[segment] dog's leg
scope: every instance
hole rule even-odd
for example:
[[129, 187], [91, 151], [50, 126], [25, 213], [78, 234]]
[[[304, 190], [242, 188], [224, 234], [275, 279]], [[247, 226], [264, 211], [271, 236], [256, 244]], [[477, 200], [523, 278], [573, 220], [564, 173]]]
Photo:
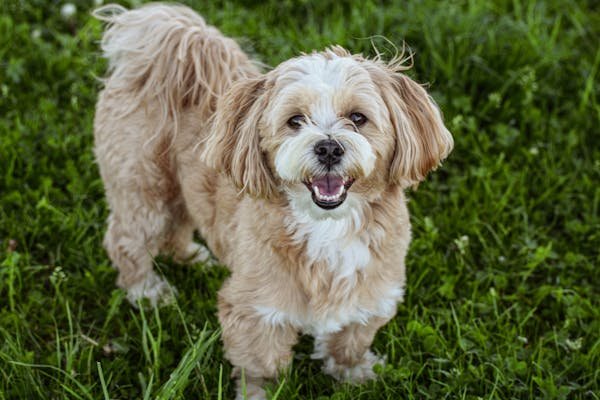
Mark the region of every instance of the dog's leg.
[[222, 291], [219, 297], [219, 318], [222, 328], [222, 338], [224, 345], [226, 357], [235, 367], [233, 374], [237, 379], [237, 400], [245, 399], [260, 400], [265, 399], [265, 392], [262, 388], [263, 380], [276, 378], [280, 372], [288, 367], [292, 360], [293, 353], [292, 348], [298, 338], [296, 330], [290, 324], [270, 324], [264, 321], [248, 303], [228, 302]]
[[152, 258], [157, 255], [159, 250], [160, 239], [164, 229], [166, 216], [159, 213], [138, 207], [135, 212], [131, 211], [126, 217], [111, 213], [104, 241], [104, 245], [114, 265], [119, 272], [117, 282], [118, 286], [126, 290], [128, 300], [135, 306], [139, 299], [147, 298], [152, 305], [167, 301], [173, 297], [173, 288], [152, 270]]
[[376, 317], [370, 319], [366, 325], [354, 323], [343, 328], [340, 332], [324, 335], [315, 336], [315, 350], [312, 356], [313, 359], [323, 359], [324, 363], [323, 371], [339, 380], [354, 383], [361, 383], [376, 377], [372, 367], [378, 364], [384, 364], [384, 359], [373, 354], [369, 349], [376, 333], [389, 319]]
[[204, 262], [210, 259], [211, 255], [209, 250], [203, 245], [193, 241], [194, 225], [190, 219], [184, 217], [175, 219], [171, 223], [167, 235], [167, 239], [163, 247], [163, 251], [168, 254], [172, 254], [176, 261], [182, 263], [191, 263]]

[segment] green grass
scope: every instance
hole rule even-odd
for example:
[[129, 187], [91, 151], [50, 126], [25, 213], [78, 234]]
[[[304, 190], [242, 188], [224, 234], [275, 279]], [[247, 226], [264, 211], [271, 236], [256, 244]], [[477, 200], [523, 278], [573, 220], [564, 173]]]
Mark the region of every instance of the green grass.
[[[404, 40], [416, 54], [412, 77], [429, 84], [457, 144], [446, 164], [409, 196], [414, 238], [409, 256], [407, 296], [396, 317], [377, 336], [374, 347], [389, 360], [377, 381], [356, 387], [340, 384], [320, 373], [320, 363], [310, 360], [311, 340], [303, 337], [290, 373], [268, 389], [279, 399], [600, 399], [600, 103], [600, 8], [596, 1], [410, 1], [392, 4], [370, 0], [326, 2], [272, 0], [260, 5], [248, 0], [225, 2], [185, 1], [224, 32], [241, 40], [245, 49], [272, 66], [296, 54], [336, 43], [355, 51], [372, 55], [371, 38], [381, 48], [392, 48], [379, 34], [400, 46]], [[60, 16], [61, 1], [2, 0], [0, 22], [0, 399], [111, 399], [232, 398], [231, 367], [223, 357], [216, 314], [216, 292], [227, 275], [226, 269], [176, 265], [165, 259], [156, 264], [180, 292], [176, 306], [144, 311], [131, 308], [113, 282], [117, 277], [101, 245], [107, 212], [102, 187], [92, 153], [92, 123], [95, 100], [106, 65], [97, 48], [102, 26], [91, 18], [92, 1], [76, 1], [78, 13], [68, 20]]]

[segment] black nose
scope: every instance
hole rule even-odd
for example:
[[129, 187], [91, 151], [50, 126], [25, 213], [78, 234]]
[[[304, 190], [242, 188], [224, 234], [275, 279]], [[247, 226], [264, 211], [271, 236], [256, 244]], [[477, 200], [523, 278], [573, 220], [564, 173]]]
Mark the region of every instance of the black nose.
[[329, 139], [325, 139], [327, 140], [322, 140], [316, 143], [314, 150], [316, 154], [319, 161], [320, 162], [330, 167], [340, 162], [343, 155], [344, 151], [343, 147], [336, 141]]

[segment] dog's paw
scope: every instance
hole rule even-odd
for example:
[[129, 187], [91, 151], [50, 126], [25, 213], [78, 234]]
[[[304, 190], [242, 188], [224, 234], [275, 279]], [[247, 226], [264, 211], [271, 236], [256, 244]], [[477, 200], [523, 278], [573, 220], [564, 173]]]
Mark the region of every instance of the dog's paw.
[[131, 286], [127, 290], [127, 298], [131, 304], [135, 307], [147, 300], [152, 307], [157, 306], [172, 304], [177, 293], [175, 288], [170, 285], [167, 281], [163, 279], [154, 272], [149, 272], [142, 281]]
[[324, 360], [323, 371], [340, 381], [351, 383], [359, 384], [376, 378], [376, 375], [372, 368], [376, 365], [384, 366], [386, 358], [377, 356], [369, 350], [363, 355], [362, 360], [357, 364], [353, 366], [338, 364], [333, 357], [329, 356], [325, 357]]
[[242, 387], [241, 382], [238, 382], [237, 392], [235, 399], [238, 400], [266, 400], [266, 391], [262, 388], [260, 384], [250, 382], [246, 382], [245, 387]]
[[185, 263], [193, 264], [201, 262], [206, 263], [210, 263], [211, 259], [212, 259], [211, 254], [207, 247], [201, 244], [193, 242], [191, 242], [186, 246], [185, 250], [176, 255], [177, 261]]

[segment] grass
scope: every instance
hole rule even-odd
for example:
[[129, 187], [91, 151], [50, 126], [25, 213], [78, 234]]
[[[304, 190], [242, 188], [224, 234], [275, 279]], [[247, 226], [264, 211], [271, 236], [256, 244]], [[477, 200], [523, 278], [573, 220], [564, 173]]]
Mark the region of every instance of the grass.
[[[241, 39], [244, 48], [271, 66], [299, 53], [337, 43], [354, 51], [372, 55], [371, 42], [392, 50], [383, 36], [399, 46], [405, 41], [415, 52], [414, 78], [429, 85], [457, 142], [447, 163], [409, 196], [414, 238], [408, 260], [408, 292], [396, 318], [379, 332], [373, 347], [389, 360], [377, 381], [356, 387], [337, 383], [320, 372], [320, 364], [310, 359], [311, 339], [302, 338], [291, 372], [268, 389], [277, 399], [600, 399], [600, 185], [600, 70], [600, 9], [595, 1], [409, 1], [398, 4], [380, 1], [295, 2], [288, 0], [217, 2], [184, 0], [227, 34]], [[67, 18], [60, 15], [61, 1], [3, 0], [0, 12], [0, 399], [127, 399], [232, 398], [231, 366], [223, 359], [215, 303], [216, 293], [227, 274], [223, 267], [180, 266], [161, 258], [156, 265], [180, 291], [175, 306], [153, 310], [132, 309], [114, 284], [116, 276], [101, 245], [107, 212], [102, 186], [91, 150], [94, 103], [106, 65], [97, 52], [102, 26], [90, 17], [93, 2], [76, 0], [77, 14]]]

